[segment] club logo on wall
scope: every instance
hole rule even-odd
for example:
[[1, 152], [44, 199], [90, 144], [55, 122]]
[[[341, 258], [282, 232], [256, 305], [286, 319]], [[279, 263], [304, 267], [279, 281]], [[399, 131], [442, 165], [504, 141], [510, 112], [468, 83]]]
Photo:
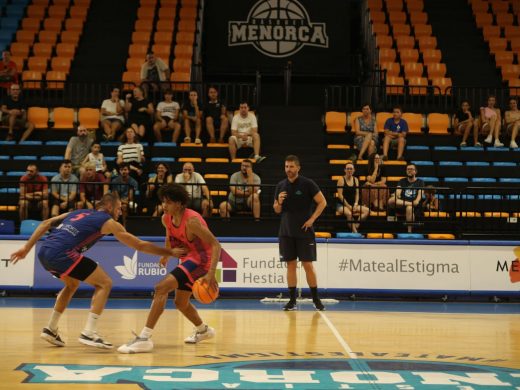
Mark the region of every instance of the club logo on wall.
[[326, 23], [312, 23], [306, 9], [297, 0], [260, 0], [251, 8], [246, 21], [228, 21], [228, 46], [251, 45], [266, 56], [279, 58], [291, 56], [302, 49], [305, 45], [324, 48], [328, 48], [328, 37], [326, 31]]

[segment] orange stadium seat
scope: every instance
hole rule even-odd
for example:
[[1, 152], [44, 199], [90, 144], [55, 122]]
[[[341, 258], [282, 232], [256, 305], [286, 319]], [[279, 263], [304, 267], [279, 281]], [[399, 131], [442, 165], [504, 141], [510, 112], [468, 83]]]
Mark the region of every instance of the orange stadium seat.
[[171, 49], [171, 45], [163, 44], [155, 44], [152, 46], [152, 50], [157, 57], [167, 59], [170, 57]]
[[56, 52], [59, 57], [73, 58], [75, 53], [75, 45], [66, 43], [60, 43], [56, 45]]
[[60, 107], [56, 107], [53, 111], [53, 116], [54, 122], [53, 129], [72, 129], [74, 126], [74, 109], [70, 108]]
[[520, 79], [511, 79], [513, 80], [508, 80], [509, 90], [510, 97], [511, 96], [520, 96]]
[[505, 65], [508, 65], [513, 64], [514, 58], [514, 53], [511, 51], [499, 51], [495, 52], [495, 62], [497, 66], [497, 67], [501, 67]]
[[156, 23], [156, 27], [157, 31], [168, 31], [173, 32], [174, 28], [174, 24], [172, 21], [168, 20], [160, 20]]
[[430, 113], [427, 118], [427, 122], [429, 131], [429, 134], [433, 134], [444, 135], [448, 134], [448, 129], [450, 126], [450, 119], [448, 114], [438, 113]]
[[504, 27], [507, 26], [512, 26], [514, 22], [514, 19], [513, 14], [507, 13], [497, 13], [496, 16], [497, 25], [500, 26]]
[[25, 31], [34, 31], [36, 32], [40, 30], [41, 21], [39, 19], [35, 18], [27, 18], [27, 17], [22, 20], [22, 29]]
[[190, 72], [192, 63], [191, 59], [178, 58], [180, 59], [175, 59], [173, 62], [173, 71], [176, 72]]
[[415, 37], [427, 37], [432, 36], [432, 29], [431, 25], [427, 24], [416, 24], [414, 27], [414, 33]]
[[410, 36], [395, 36], [396, 45], [399, 52], [400, 51], [404, 49], [413, 49], [415, 45], [415, 41], [414, 37]]
[[394, 62], [396, 59], [396, 53], [395, 49], [380, 49], [379, 52], [379, 61], [380, 63], [385, 62]]
[[52, 55], [53, 50], [53, 46], [52, 44], [44, 43], [35, 43], [32, 48], [33, 52], [35, 56], [40, 56], [50, 58]]
[[421, 12], [414, 11], [410, 12], [410, 20], [412, 25], [421, 24], [426, 24], [428, 21], [428, 16], [425, 12]]
[[[137, 31], [146, 31], [150, 33], [150, 35], [153, 28], [152, 22], [151, 24], [148, 20], [136, 20], [135, 24], [134, 25], [134, 30]], [[172, 29], [173, 31], [173, 26]]]
[[376, 114], [376, 118], [377, 128], [381, 131], [383, 131], [384, 127], [384, 125], [387, 119], [392, 118], [392, 113], [384, 112], [379, 112]]
[[368, 0], [367, 5], [368, 3], [368, 7], [371, 11], [374, 10], [382, 10], [383, 5], [383, 1], [381, 0]]
[[373, 34], [382, 35], [384, 36], [389, 34], [389, 26], [385, 23], [373, 23], [372, 26], [372, 32]]
[[387, 80], [387, 86], [386, 90], [387, 94], [397, 95], [398, 94], [403, 94], [404, 92], [404, 78], [400, 77], [388, 77]]
[[413, 77], [408, 79], [409, 91], [410, 95], [426, 95], [428, 91], [428, 80], [424, 77]]
[[442, 58], [441, 51], [437, 49], [428, 49], [423, 51], [422, 56], [423, 54], [423, 62], [426, 66], [431, 63], [440, 63]]
[[191, 32], [178, 32], [176, 35], [176, 43], [178, 44], [189, 45], [193, 45], [194, 41], [194, 34]]
[[36, 107], [29, 107], [27, 113], [29, 121], [34, 124], [36, 129], [44, 129], [48, 128], [49, 117], [49, 113], [48, 108]]
[[399, 51], [400, 58], [402, 63], [407, 62], [418, 62], [419, 57], [419, 53], [417, 49], [404, 49]]
[[62, 5], [53, 5], [48, 8], [47, 12], [49, 16], [49, 17], [56, 18], [61, 18], [62, 20], [65, 18], [67, 11], [67, 7], [66, 7]]
[[100, 110], [96, 108], [80, 108], [78, 112], [78, 121], [80, 125], [88, 129], [95, 129], [99, 128]]
[[18, 32], [17, 30], [15, 41], [21, 43], [25, 43], [31, 45], [32, 45], [35, 39], [36, 32], [35, 31], [31, 31], [19, 30]]
[[48, 63], [48, 58], [44, 57], [29, 57], [28, 60], [27, 64], [28, 66], [28, 70], [39, 72], [43, 72], [42, 73], [46, 72]]
[[484, 26], [482, 30], [484, 38], [484, 40], [489, 41], [490, 38], [499, 38], [501, 34], [501, 28], [498, 26], [488, 25], [490, 26]]
[[325, 115], [325, 125], [327, 133], [345, 133], [347, 124], [347, 114], [344, 112], [327, 111]]
[[414, 77], [421, 77], [423, 73], [423, 65], [420, 63], [415, 63], [411, 62], [409, 63], [404, 63], [404, 73], [406, 78], [408, 79]]
[[401, 69], [401, 67], [399, 63], [393, 62], [384, 62], [380, 64], [381, 68], [382, 69], [386, 70], [387, 76], [387, 77], [392, 76], [397, 77], [395, 76], [399, 76]]
[[409, 131], [412, 135], [413, 133], [420, 134], [421, 130], [424, 126], [424, 119], [422, 114], [415, 113], [411, 113], [407, 112], [408, 113], [404, 113], [402, 117], [408, 122], [409, 130]]
[[124, 89], [127, 90], [133, 89], [136, 85], [139, 85], [141, 81], [140, 72], [136, 71], [125, 71], [122, 76], [122, 80], [124, 84]]
[[507, 39], [505, 38], [490, 38], [488, 44], [489, 44], [490, 52], [494, 53], [498, 51], [502, 51], [506, 50], [507, 46]]
[[167, 45], [171, 46], [171, 44], [173, 40], [173, 34], [170, 32], [159, 31], [154, 34], [154, 43], [157, 44], [163, 45]]
[[47, 89], [64, 89], [65, 86], [66, 74], [65, 72], [57, 71], [48, 71], [45, 76], [46, 80], [46, 85]]
[[390, 11], [388, 14], [389, 16], [389, 20], [391, 24], [401, 23], [405, 23], [407, 18], [407, 16], [405, 12], [394, 12]]
[[402, 11], [404, 7], [403, 0], [386, 0], [386, 6], [388, 11]]
[[475, 19], [477, 26], [477, 27], [482, 28], [486, 26], [492, 25], [493, 21], [493, 17], [491, 14], [484, 12], [480, 13], [476, 13], [475, 15]]
[[172, 23], [174, 22], [176, 15], [176, 10], [175, 8], [167, 7], [163, 7], [159, 8], [158, 13], [159, 20], [164, 21], [168, 21]]
[[46, 10], [46, 6], [39, 5], [35, 5], [33, 4], [26, 7], [26, 13], [27, 17], [34, 18], [41, 20], [45, 17]]
[[10, 51], [13, 56], [27, 58], [29, 53], [30, 45], [26, 43], [17, 42], [13, 42], [10, 47]]
[[60, 39], [61, 43], [65, 43], [72, 44], [77, 47], [81, 35], [81, 31], [63, 31], [60, 35]]
[[436, 49], [437, 47], [437, 41], [436, 37], [430, 37], [432, 36], [428, 37], [418, 37], [417, 42], [418, 40], [418, 45], [421, 52], [424, 52], [425, 50]]
[[131, 44], [129, 47], [129, 56], [132, 57], [145, 58], [146, 55], [148, 51], [148, 45], [146, 44]]
[[508, 79], [506, 80], [512, 79], [516, 79], [520, 77], [520, 65], [515, 64], [515, 65], [511, 64], [509, 65], [504, 65], [501, 70], [503, 79]]
[[132, 72], [140, 72], [143, 62], [144, 64], [144, 60], [145, 59], [133, 57], [135, 58], [128, 58], [126, 64], [126, 70]]
[[[520, 51], [520, 37], [516, 38], [514, 38], [510, 39], [511, 48], [513, 52], [519, 53]], [[518, 58], [518, 55], [517, 56]]]
[[175, 58], [184, 58], [191, 59], [193, 55], [193, 46], [189, 45], [176, 45], [174, 50]]
[[180, 16], [180, 20], [194, 20], [196, 19], [198, 14], [198, 10], [194, 8], [183, 8], [185, 7], [181, 8], [179, 15]]
[[504, 30], [504, 34], [506, 38], [510, 39], [515, 38], [520, 38], [520, 26], [505, 26]]
[[11, 60], [16, 64], [18, 72], [20, 72], [24, 67], [25, 57], [21, 57], [13, 56], [12, 55]]
[[172, 82], [172, 89], [175, 91], [189, 91], [190, 87], [191, 77], [190, 73], [180, 72], [173, 72], [170, 77], [170, 81]]
[[79, 19], [85, 21], [88, 13], [88, 7], [79, 5], [75, 5], [70, 8], [69, 12], [70, 18], [75, 19]]
[[194, 20], [179, 20], [178, 27], [178, 31], [193, 32], [197, 31], [196, 30], [196, 24]]
[[420, 12], [423, 10], [424, 6], [423, 1], [421, 0], [408, 0], [406, 1], [407, 7], [407, 9], [409, 13], [416, 12]]
[[439, 93], [441, 94], [445, 94], [449, 95], [451, 94], [451, 90], [452, 84], [451, 78], [447, 77], [443, 77], [441, 78], [436, 78], [432, 79], [432, 85], [439, 88], [434, 88], [434, 94], [438, 95]]
[[386, 22], [386, 15], [384, 12], [380, 11], [371, 11], [369, 16], [372, 23], [385, 24]]
[[442, 77], [446, 76], [447, 70], [446, 65], [443, 63], [429, 63], [427, 67], [428, 78], [431, 79]]
[[132, 33], [131, 40], [132, 44], [144, 44], [148, 45], [150, 41], [150, 36], [151, 38], [150, 32], [146, 31], [136, 31]]
[[137, 16], [139, 20], [147, 20], [151, 23], [153, 20], [155, 16], [155, 9], [153, 8], [146, 8], [140, 7], [137, 12]]
[[58, 32], [54, 31], [51, 31], [43, 30], [39, 32], [38, 36], [39, 42], [43, 43], [47, 43], [52, 45], [56, 44], [58, 36]]
[[46, 18], [43, 22], [44, 30], [47, 31], [56, 31], [58, 34], [62, 29], [63, 23], [61, 19], [50, 18]]
[[71, 59], [66, 57], [53, 57], [51, 60], [51, 69], [54, 71], [64, 72], [64, 73], [68, 74], [70, 70], [71, 63]]
[[41, 72], [31, 71], [23, 71], [22, 74], [22, 78], [23, 88], [26, 89], [41, 89], [42, 74]]
[[471, 1], [471, 6], [474, 14], [481, 13], [487, 13], [489, 9], [489, 4], [487, 1], [483, 0], [478, 0], [480, 1]]
[[391, 36], [387, 35], [379, 34], [380, 35], [376, 35], [375, 41], [376, 43], [376, 47], [379, 48], [385, 48], [390, 49], [393, 45], [393, 40]]

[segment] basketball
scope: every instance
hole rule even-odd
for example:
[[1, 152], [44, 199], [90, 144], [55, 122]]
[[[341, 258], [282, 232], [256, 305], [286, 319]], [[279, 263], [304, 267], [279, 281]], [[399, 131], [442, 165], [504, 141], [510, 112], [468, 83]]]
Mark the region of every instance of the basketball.
[[192, 291], [193, 295], [197, 301], [204, 304], [208, 304], [214, 302], [217, 298], [219, 294], [218, 284], [216, 288], [211, 287], [201, 278], [196, 280], [192, 287]]

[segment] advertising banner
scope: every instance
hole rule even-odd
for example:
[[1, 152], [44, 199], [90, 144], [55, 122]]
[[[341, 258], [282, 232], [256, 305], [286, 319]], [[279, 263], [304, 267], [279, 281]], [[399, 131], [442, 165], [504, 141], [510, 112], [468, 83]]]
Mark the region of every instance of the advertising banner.
[[0, 286], [32, 286], [33, 282], [34, 268], [34, 248], [28, 253], [25, 259], [21, 260], [16, 264], [9, 263], [10, 254], [19, 249], [25, 242], [20, 240], [2, 240], [0, 247]]
[[470, 291], [470, 264], [467, 246], [427, 245], [380, 245], [334, 244], [330, 243], [328, 247], [328, 269], [327, 288], [336, 289], [406, 290], [440, 290], [447, 291], [451, 290]]
[[515, 247], [511, 246], [470, 246], [469, 249], [471, 261], [471, 291], [513, 291], [520, 292], [520, 282], [511, 279], [510, 272], [520, 273], [520, 269], [517, 262], [513, 263], [517, 258], [513, 251]]

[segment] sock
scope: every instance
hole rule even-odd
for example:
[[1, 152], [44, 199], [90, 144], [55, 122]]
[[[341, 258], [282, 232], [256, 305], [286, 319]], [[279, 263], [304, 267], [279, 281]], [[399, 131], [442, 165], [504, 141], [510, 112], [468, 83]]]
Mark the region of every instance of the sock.
[[100, 316], [94, 313], [90, 312], [89, 313], [88, 318], [84, 329], [82, 333], [86, 335], [87, 336], [92, 336], [96, 331], [97, 327], [97, 320]]
[[196, 326], [196, 328], [199, 333], [204, 333], [207, 329], [207, 325], [203, 323], [200, 324], [202, 325]]
[[60, 318], [62, 314], [54, 310], [49, 320], [47, 327], [54, 332], [57, 330], [57, 325]]
[[296, 302], [296, 287], [289, 287], [289, 293], [290, 301], [295, 302]]
[[149, 328], [145, 326], [142, 330], [139, 336], [141, 338], [147, 339], [151, 338], [153, 330], [152, 328]]
[[315, 301], [319, 300], [318, 293], [318, 291], [317, 286], [315, 287], [310, 287], [310, 289], [313, 301]]

